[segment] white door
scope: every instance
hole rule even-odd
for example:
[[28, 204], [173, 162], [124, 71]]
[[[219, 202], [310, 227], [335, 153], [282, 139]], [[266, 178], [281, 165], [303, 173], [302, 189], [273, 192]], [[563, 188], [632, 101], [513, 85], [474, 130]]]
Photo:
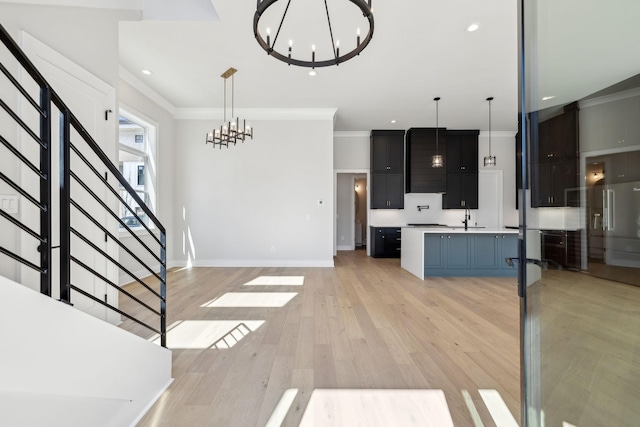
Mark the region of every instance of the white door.
[[[23, 32], [23, 48], [34, 64], [67, 106], [79, 120], [87, 131], [111, 159], [115, 157], [114, 125], [117, 112], [104, 116], [107, 110], [115, 111], [115, 93], [114, 89], [62, 55]], [[52, 118], [52, 245], [57, 248], [60, 244], [59, 221], [60, 200], [59, 195], [59, 173], [58, 162], [60, 125], [57, 119], [59, 112], [54, 108]], [[71, 262], [71, 283], [101, 300], [106, 300], [112, 305], [117, 306], [117, 291], [77, 263]], [[72, 255], [89, 267], [117, 284], [117, 269], [80, 238], [71, 234]], [[90, 219], [75, 208], [71, 206], [71, 225], [83, 236], [117, 260], [117, 247]], [[71, 178], [71, 196], [90, 216], [117, 236], [118, 230], [116, 223], [104, 209], [77, 181]], [[72, 169], [100, 200], [113, 209], [116, 204], [115, 198], [73, 151], [71, 157]], [[111, 312], [102, 305], [72, 290], [71, 299], [75, 307], [96, 317], [117, 323], [120, 316]], [[105, 176], [106, 168], [93, 154], [76, 132], [72, 128], [71, 141], [101, 175]], [[54, 249], [52, 257], [52, 295], [59, 298], [59, 257], [59, 249]]]

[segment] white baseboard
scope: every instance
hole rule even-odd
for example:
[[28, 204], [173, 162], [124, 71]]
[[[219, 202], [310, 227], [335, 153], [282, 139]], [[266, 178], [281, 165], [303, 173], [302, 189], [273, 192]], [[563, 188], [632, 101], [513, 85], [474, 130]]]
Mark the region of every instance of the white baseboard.
[[153, 399], [149, 401], [145, 408], [139, 414], [131, 425], [131, 427], [135, 427], [138, 423], [151, 408], [167, 389], [173, 382], [175, 378], [171, 378], [165, 385], [156, 395]]
[[333, 259], [329, 260], [198, 260], [191, 263], [195, 267], [335, 267]]
[[340, 251], [340, 250], [344, 251], [348, 251], [355, 250], [355, 247], [352, 245], [338, 245], [336, 249]]

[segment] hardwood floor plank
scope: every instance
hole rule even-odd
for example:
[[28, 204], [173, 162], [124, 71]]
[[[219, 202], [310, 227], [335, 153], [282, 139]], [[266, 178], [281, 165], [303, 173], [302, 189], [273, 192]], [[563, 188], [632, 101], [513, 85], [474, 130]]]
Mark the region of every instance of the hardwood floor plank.
[[[259, 328], [246, 332], [231, 348], [172, 348], [174, 383], [140, 422], [140, 426], [264, 426], [287, 389], [297, 390], [282, 426], [298, 426], [314, 389], [373, 389], [392, 390], [439, 389], [444, 392], [456, 427], [471, 425], [472, 419], [461, 390], [468, 390], [486, 427], [493, 424], [477, 390], [479, 386], [500, 391], [515, 417], [519, 418], [519, 359], [518, 300], [513, 282], [501, 279], [447, 278], [420, 280], [402, 270], [398, 260], [381, 260], [368, 257], [361, 251], [339, 253], [335, 260], [335, 268], [207, 268], [175, 269], [169, 272], [168, 299], [168, 323], [231, 321], [264, 321]], [[207, 303], [230, 292], [298, 292], [284, 307], [206, 307]], [[257, 277], [304, 276], [303, 286], [269, 285], [244, 285]], [[140, 332], [132, 322], [124, 322], [122, 327]], [[141, 286], [134, 284], [127, 287], [139, 293]], [[140, 311], [142, 318], [153, 317]], [[634, 348], [624, 349], [627, 356]]]

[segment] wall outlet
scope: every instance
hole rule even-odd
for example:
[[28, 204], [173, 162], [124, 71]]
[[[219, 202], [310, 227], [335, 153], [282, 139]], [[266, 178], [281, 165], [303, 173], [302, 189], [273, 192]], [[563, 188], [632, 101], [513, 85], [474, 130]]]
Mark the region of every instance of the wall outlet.
[[18, 196], [14, 195], [0, 195], [0, 206], [2, 210], [9, 214], [19, 214], [18, 200]]
[[318, 200], [318, 205], [320, 206], [324, 205], [324, 201], [322, 200]]

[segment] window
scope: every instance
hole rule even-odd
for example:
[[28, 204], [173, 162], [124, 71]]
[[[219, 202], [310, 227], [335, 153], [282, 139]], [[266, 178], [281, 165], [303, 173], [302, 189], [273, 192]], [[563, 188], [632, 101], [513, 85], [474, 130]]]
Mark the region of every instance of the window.
[[[119, 116], [119, 171], [148, 207], [154, 212], [156, 203], [155, 196], [155, 161], [154, 157], [156, 142], [156, 126], [144, 118], [138, 113], [134, 113], [129, 109], [121, 108]], [[120, 194], [125, 203], [120, 203], [119, 216], [126, 225], [132, 229], [143, 228], [136, 218], [133, 212], [151, 228], [152, 224], [148, 222], [143, 210], [121, 185]]]
[[140, 186], [144, 186], [144, 165], [139, 165], [138, 167], [137, 184]]

